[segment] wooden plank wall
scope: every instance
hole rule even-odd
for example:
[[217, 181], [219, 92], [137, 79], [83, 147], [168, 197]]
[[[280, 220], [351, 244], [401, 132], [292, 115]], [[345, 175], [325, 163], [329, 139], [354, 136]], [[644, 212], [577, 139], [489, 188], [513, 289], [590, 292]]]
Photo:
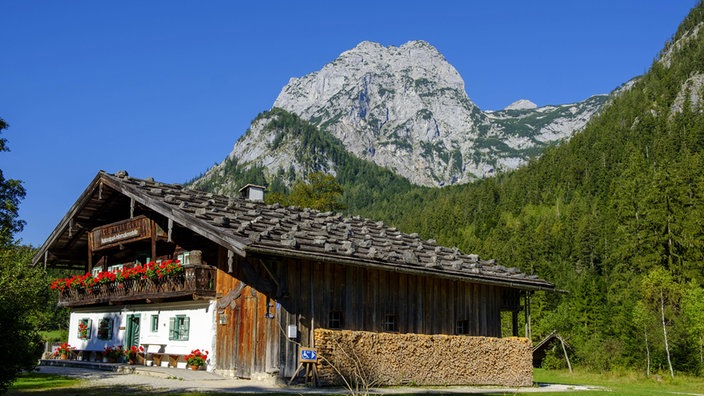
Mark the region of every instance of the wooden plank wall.
[[505, 289], [497, 286], [483, 285], [456, 280], [348, 266], [344, 267], [328, 263], [287, 261], [279, 264], [276, 268], [288, 294], [279, 300], [282, 307], [279, 320], [283, 329], [292, 324], [298, 325], [299, 337], [294, 340], [280, 339], [281, 365], [284, 375], [291, 375], [297, 366], [295, 342], [311, 347], [311, 329], [320, 327], [327, 328], [330, 312], [339, 311], [343, 314], [343, 329], [383, 332], [386, 314], [397, 315], [398, 333], [445, 334], [455, 334], [457, 321], [467, 319], [469, 326], [469, 335], [501, 337], [500, 303]]
[[[278, 371], [280, 377], [289, 378], [297, 368], [298, 345], [313, 346], [312, 331], [316, 328], [328, 328], [330, 312], [338, 311], [342, 313], [342, 329], [383, 332], [386, 314], [396, 315], [398, 333], [441, 334], [455, 334], [457, 320], [468, 320], [469, 335], [501, 337], [501, 305], [506, 289], [496, 286], [477, 284], [456, 280], [311, 261], [262, 257], [249, 257], [245, 260], [236, 256], [233, 273], [227, 273], [227, 264], [219, 264], [217, 290], [222, 299], [241, 282], [247, 283], [236, 303], [235, 310], [228, 307], [223, 310], [228, 317], [227, 325], [218, 325], [218, 369], [235, 370], [237, 376], [247, 378], [253, 373]], [[297, 325], [298, 335], [293, 339], [286, 338], [288, 325]], [[219, 263], [227, 263], [226, 252], [220, 255]], [[274, 315], [274, 320], [265, 318], [267, 312]], [[272, 278], [277, 285], [270, 291], [271, 286]]]

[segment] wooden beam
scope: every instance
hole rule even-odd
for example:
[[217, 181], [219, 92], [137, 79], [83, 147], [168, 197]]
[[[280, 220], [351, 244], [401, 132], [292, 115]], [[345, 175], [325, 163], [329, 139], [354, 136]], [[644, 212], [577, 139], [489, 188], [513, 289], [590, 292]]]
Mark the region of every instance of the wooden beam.
[[233, 266], [234, 256], [234, 252], [230, 250], [228, 250], [227, 253], [227, 259], [228, 269], [228, 273], [232, 273], [234, 271]]
[[91, 232], [88, 232], [88, 247], [87, 252], [88, 256], [87, 267], [87, 271], [91, 272], [93, 268], [93, 256], [92, 245], [93, 245], [92, 241], [93, 237]]
[[150, 231], [151, 237], [151, 259], [152, 261], [156, 261], [156, 223], [153, 221], [149, 221], [151, 229]]
[[269, 276], [276, 286], [278, 291], [279, 285], [279, 283], [278, 282], [266, 264], [262, 259], [259, 259], [259, 261]]
[[172, 242], [173, 221], [173, 219], [172, 218], [168, 218], [168, 225], [167, 238], [167, 242]]
[[530, 310], [530, 291], [526, 291], [525, 294], [524, 306], [525, 316], [525, 337], [532, 341], [531, 315]]
[[558, 334], [556, 334], [557, 337], [561, 343], [563, 352], [567, 363], [568, 364], [569, 372], [572, 373], [573, 373], [572, 367], [566, 350], [565, 343], [562, 337]]

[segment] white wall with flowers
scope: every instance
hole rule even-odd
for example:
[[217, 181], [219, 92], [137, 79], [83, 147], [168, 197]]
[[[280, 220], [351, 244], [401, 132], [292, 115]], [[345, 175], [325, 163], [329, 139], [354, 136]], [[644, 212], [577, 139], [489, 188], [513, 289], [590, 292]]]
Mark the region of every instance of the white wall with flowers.
[[[129, 327], [135, 325], [135, 319], [138, 319], [139, 331], [135, 343], [142, 346], [149, 352], [186, 355], [195, 349], [214, 351], [216, 339], [216, 326], [215, 321], [216, 302], [212, 301], [195, 301], [100, 307], [76, 308], [72, 309], [70, 316], [68, 343], [77, 350], [89, 352], [81, 354], [82, 359], [99, 359], [100, 355], [92, 352], [103, 352], [107, 347], [124, 346], [128, 340]], [[207, 367], [214, 367], [214, 356], [211, 352]]]

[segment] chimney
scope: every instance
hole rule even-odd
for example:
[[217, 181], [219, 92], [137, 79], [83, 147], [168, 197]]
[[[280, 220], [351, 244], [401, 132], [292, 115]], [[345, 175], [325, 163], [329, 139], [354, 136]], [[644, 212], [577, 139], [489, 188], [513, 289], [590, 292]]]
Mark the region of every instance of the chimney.
[[265, 187], [252, 184], [247, 184], [239, 190], [241, 197], [247, 200], [254, 201], [263, 201], [264, 197], [264, 193]]

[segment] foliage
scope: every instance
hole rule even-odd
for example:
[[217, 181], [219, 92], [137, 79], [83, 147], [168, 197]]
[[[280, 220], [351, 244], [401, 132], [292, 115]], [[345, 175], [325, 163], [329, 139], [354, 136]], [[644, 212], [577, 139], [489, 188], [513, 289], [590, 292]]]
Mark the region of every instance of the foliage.
[[64, 342], [55, 350], [53, 355], [56, 357], [63, 355], [69, 355], [75, 348], [76, 347], [72, 347], [69, 343]]
[[43, 311], [49, 299], [47, 286], [48, 280], [42, 268], [30, 267], [31, 258], [34, 253], [34, 249], [15, 245], [0, 246], [0, 356], [13, 356], [12, 360], [7, 360], [0, 367], [0, 392], [5, 389], [20, 372], [34, 368], [43, 350], [42, 338], [38, 331], [44, 327], [46, 317]]
[[94, 276], [89, 272], [82, 275], [75, 275], [64, 278], [57, 278], [51, 283], [50, 288], [61, 292], [70, 289], [88, 289], [95, 285], [110, 283], [115, 282], [121, 283], [127, 280], [138, 279], [158, 279], [183, 273], [184, 269], [181, 265], [178, 260], [166, 260], [159, 263], [152, 262], [142, 265], [138, 265], [127, 267], [112, 271], [102, 271]]
[[192, 350], [190, 354], [186, 356], [186, 361], [189, 366], [193, 366], [202, 367], [206, 363], [208, 356], [208, 351], [201, 351], [200, 349]]
[[122, 345], [115, 345], [111, 346], [108, 346], [104, 348], [104, 356], [111, 360], [118, 361], [122, 359], [126, 354], [126, 351]]
[[128, 360], [132, 360], [132, 361], [136, 359], [139, 353], [143, 353], [144, 351], [144, 347], [140, 345], [139, 347], [133, 345], [129, 348], [124, 349], [124, 355]]
[[318, 172], [308, 174], [307, 182], [297, 181], [294, 185], [289, 195], [277, 194], [270, 194], [267, 198], [266, 203], [272, 203], [277, 202], [284, 205], [310, 208], [322, 211], [339, 211], [344, 209], [345, 205], [340, 202], [343, 193], [342, 188], [337, 182], [333, 176]]
[[[26, 193], [24, 188], [19, 180], [11, 179], [5, 179], [3, 172], [0, 169], [0, 245], [5, 246], [11, 243], [13, 239], [13, 235], [23, 229], [25, 222], [18, 218], [19, 202], [24, 198]], [[0, 138], [0, 152], [10, 151], [5, 138]], [[0, 117], [0, 133], [8, 127], [7, 123]]]

